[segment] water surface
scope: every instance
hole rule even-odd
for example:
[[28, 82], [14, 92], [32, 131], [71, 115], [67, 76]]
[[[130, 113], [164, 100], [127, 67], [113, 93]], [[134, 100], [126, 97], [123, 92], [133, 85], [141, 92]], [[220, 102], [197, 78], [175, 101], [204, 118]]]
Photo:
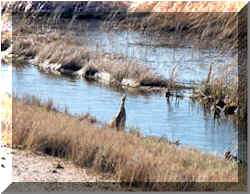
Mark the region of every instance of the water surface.
[[[187, 96], [183, 99], [178, 101], [172, 99], [169, 104], [164, 97], [158, 94], [147, 96], [138, 96], [128, 95], [126, 102], [127, 121], [126, 124], [127, 128], [138, 128], [145, 135], [150, 135], [163, 136], [173, 141], [178, 140], [183, 144], [192, 147], [197, 148], [203, 151], [221, 155], [227, 150], [237, 151], [237, 130], [233, 124], [226, 119], [222, 119], [219, 123], [215, 121], [210, 114], [205, 114], [201, 106], [192, 102], [188, 97], [188, 92], [185, 92]], [[43, 100], [52, 99], [58, 107], [63, 111], [66, 105], [69, 112], [73, 114], [80, 114], [88, 112], [102, 122], [109, 122], [116, 113], [119, 107], [120, 100], [122, 93], [103, 87], [97, 84], [90, 84], [83, 80], [75, 80], [68, 78], [51, 76], [38, 71], [33, 65], [24, 69], [17, 69], [13, 68], [13, 92], [19, 96], [28, 95], [33, 95]], [[6, 66], [4, 66], [1, 72], [5, 71]]]
[[[111, 53], [117, 53], [132, 59], [135, 59], [141, 63], [148, 66], [164, 77], [168, 78], [174, 66], [177, 66], [177, 81], [186, 83], [195, 82], [199, 82], [206, 78], [210, 63], [213, 67], [213, 74], [221, 73], [230, 63], [237, 63], [237, 55], [233, 55], [229, 52], [222, 53], [216, 49], [212, 48], [208, 49], [199, 49], [193, 46], [189, 43], [183, 47], [172, 47], [160, 46], [163, 42], [163, 45], [169, 43], [165, 41], [159, 42], [154, 36], [144, 35], [140, 33], [132, 31], [124, 31], [114, 30], [108, 32], [102, 29], [101, 25], [97, 22], [87, 22], [84, 32], [78, 33], [78, 38], [83, 39], [84, 45], [91, 49]], [[237, 71], [237, 64], [235, 64], [235, 71]]]

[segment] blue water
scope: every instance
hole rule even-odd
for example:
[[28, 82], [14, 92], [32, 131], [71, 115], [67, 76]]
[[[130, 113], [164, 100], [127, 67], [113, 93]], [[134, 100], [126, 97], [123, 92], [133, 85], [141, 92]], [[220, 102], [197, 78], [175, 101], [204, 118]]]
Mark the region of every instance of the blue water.
[[[190, 147], [197, 148], [203, 151], [221, 155], [227, 150], [237, 151], [237, 130], [230, 120], [224, 119], [220, 120], [220, 122], [214, 121], [211, 115], [205, 114], [201, 106], [192, 102], [188, 96], [189, 92], [186, 91], [184, 99], [177, 101], [173, 98], [168, 104], [163, 95], [156, 94], [148, 96], [128, 95], [126, 102], [126, 106], [127, 120], [126, 124], [127, 128], [139, 128], [144, 135], [150, 135], [163, 136], [171, 140], [179, 140], [182, 144]], [[88, 112], [102, 122], [109, 122], [116, 113], [118, 109], [122, 93], [103, 87], [97, 84], [90, 84], [83, 80], [75, 80], [63, 77], [57, 77], [45, 74], [39, 71], [34, 66], [30, 66], [23, 69], [17, 69], [13, 68], [12, 80], [13, 86], [13, 92], [19, 96], [27, 95], [34, 95], [43, 100], [52, 99], [59, 109], [63, 110], [67, 107], [69, 112], [73, 114], [80, 114]], [[6, 73], [7, 66], [3, 66], [1, 71], [2, 75]]]

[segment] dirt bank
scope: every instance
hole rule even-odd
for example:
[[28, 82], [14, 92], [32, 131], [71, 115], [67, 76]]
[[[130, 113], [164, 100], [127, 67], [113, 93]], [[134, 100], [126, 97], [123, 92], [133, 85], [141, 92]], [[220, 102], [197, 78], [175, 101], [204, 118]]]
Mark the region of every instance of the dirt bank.
[[[118, 132], [107, 127], [98, 127], [95, 123], [91, 123], [87, 118], [79, 120], [77, 117], [73, 117], [69, 115], [55, 111], [52, 104], [44, 105], [33, 99], [32, 101], [13, 101], [13, 145], [20, 146], [24, 149], [29, 149], [35, 151], [39, 151], [50, 155], [69, 159], [81, 167], [87, 167], [99, 173], [108, 173], [113, 174], [116, 180], [133, 184], [137, 183], [153, 182], [155, 183], [150, 186], [146, 186], [146, 188], [152, 187], [156, 189], [163, 189], [162, 185], [158, 185], [154, 182], [184, 181], [187, 182], [192, 180], [196, 182], [205, 181], [220, 181], [229, 182], [237, 180], [237, 164], [233, 162], [224, 160], [211, 155], [203, 154], [196, 150], [188, 149], [171, 144], [167, 141], [151, 137], [142, 137], [137, 135], [124, 132]], [[173, 186], [172, 189], [178, 189]]]
[[49, 156], [42, 153], [33, 153], [29, 151], [19, 150], [13, 150], [12, 167], [13, 165], [13, 181], [16, 182], [111, 182], [113, 181], [110, 177], [91, 174], [87, 169], [78, 167], [71, 162], [73, 161], [62, 160], [64, 159]]

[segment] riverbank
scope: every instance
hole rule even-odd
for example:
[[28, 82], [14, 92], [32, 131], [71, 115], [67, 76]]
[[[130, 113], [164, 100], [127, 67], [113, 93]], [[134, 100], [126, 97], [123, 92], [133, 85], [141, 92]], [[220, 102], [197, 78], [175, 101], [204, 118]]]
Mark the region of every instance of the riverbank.
[[[36, 100], [19, 100], [13, 99], [13, 134], [12, 138], [14, 147], [18, 146], [28, 150], [39, 151], [50, 155], [69, 159], [81, 167], [87, 167], [99, 172], [113, 174], [116, 180], [132, 184], [150, 182], [198, 182], [202, 181], [211, 182], [235, 182], [238, 178], [238, 168], [236, 163], [224, 160], [211, 155], [203, 154], [197, 151], [178, 147], [162, 140], [161, 141], [156, 138], [144, 137], [128, 133], [114, 131], [106, 126], [100, 127], [90, 122], [87, 118], [81, 119], [56, 111], [50, 102], [46, 105], [38, 104]], [[155, 187], [157, 184], [155, 183], [151, 186]]]
[[[34, 21], [25, 18], [20, 25], [20, 23], [16, 21], [13, 36], [14, 45], [13, 50], [13, 54], [6, 58], [12, 59], [14, 65], [26, 64], [31, 63], [38, 66], [39, 68], [48, 73], [73, 76], [82, 78], [88, 80], [96, 81], [114, 88], [121, 88], [136, 91], [140, 93], [158, 92], [162, 92], [167, 88], [173, 90], [187, 88], [194, 88], [194, 86], [176, 83], [176, 77], [177, 73], [175, 65], [170, 72], [169, 78], [166, 78], [156, 73], [145, 65], [121, 55], [112, 53], [94, 52], [84, 45], [84, 42], [77, 40], [73, 32], [71, 31], [63, 31], [49, 32], [56, 30], [50, 27], [44, 30], [39, 29], [39, 26], [34, 25]], [[234, 83], [230, 84], [230, 91], [221, 92], [219, 91], [229, 87], [225, 86], [225, 82], [218, 87], [217, 81], [210, 84], [214, 91], [224, 93], [231, 97], [231, 91], [234, 91], [232, 101], [237, 105], [237, 99], [235, 99], [237, 87]], [[191, 19], [204, 18], [204, 20], [209, 20], [209, 17], [201, 17], [192, 15]], [[213, 95], [214, 101], [218, 100], [219, 98], [217, 94]], [[159, 26], [159, 21], [157, 22], [152, 22]], [[203, 28], [202, 26], [197, 24], [198, 28]], [[113, 23], [109, 19], [107, 23]], [[230, 20], [230, 24], [234, 21]], [[227, 79], [226, 75], [223, 79]], [[180, 19], [179, 16], [176, 20]], [[159, 29], [154, 30], [161, 31]], [[172, 34], [170, 37], [173, 38]]]
[[[237, 13], [213, 12], [178, 12], [170, 11], [172, 12], [164, 11], [154, 12], [141, 10], [141, 11], [129, 12], [127, 16], [121, 20], [115, 18], [107, 23], [106, 28], [109, 29], [115, 28], [139, 32], [145, 34], [153, 35], [158, 43], [158, 46], [165, 46], [178, 47], [182, 45], [187, 45], [191, 43], [193, 47], [200, 48], [219, 48], [221, 53], [230, 51], [237, 52], [237, 31], [238, 27], [237, 22]], [[164, 10], [164, 5], [162, 9]]]
[[[244, 6], [246, 2], [141, 2], [130, 2], [125, 1], [121, 2], [88, 2], [84, 3], [70, 2], [57, 3], [53, 2], [35, 3], [23, 2], [18, 4], [9, 2], [3, 4], [3, 11], [6, 12], [11, 11], [15, 14], [21, 14], [27, 16], [33, 15], [33, 19], [37, 18], [41, 16], [52, 17], [55, 19], [72, 18], [73, 21], [78, 20], [95, 18], [106, 22], [107, 26], [121, 28], [125, 28], [129, 30], [133, 30], [144, 33], [152, 33], [156, 36], [162, 36], [166, 37], [161, 44], [170, 44], [177, 45], [191, 39], [193, 44], [199, 47], [217, 47], [225, 50], [237, 48], [237, 31], [238, 27], [237, 22], [237, 14]], [[174, 40], [170, 37], [177, 33], [181, 39]]]
[[30, 151], [26, 150], [18, 150], [16, 149], [12, 151], [13, 155], [12, 159], [13, 173], [13, 182], [112, 182], [112, 180], [107, 177], [103, 177], [92, 174], [86, 170], [88, 169], [81, 168], [75, 165], [71, 161], [46, 155], [42, 153], [34, 153]]
[[[27, 192], [46, 191], [56, 191], [58, 192], [64, 190], [64, 191], [70, 188], [64, 185], [66, 183], [74, 185], [70, 190], [79, 191], [120, 191], [125, 190], [136, 191], [131, 188], [122, 188], [119, 184], [115, 184], [115, 182], [111, 177], [106, 174], [98, 174], [86, 168], [82, 168], [75, 165], [72, 161], [61, 158], [50, 156], [40, 152], [33, 152], [28, 150], [12, 149], [4, 144], [0, 144], [0, 161], [1, 165], [0, 168], [0, 172], [6, 175], [8, 174], [11, 176], [9, 181], [14, 182], [7, 190]], [[27, 182], [31, 184], [24, 186], [18, 185]]]

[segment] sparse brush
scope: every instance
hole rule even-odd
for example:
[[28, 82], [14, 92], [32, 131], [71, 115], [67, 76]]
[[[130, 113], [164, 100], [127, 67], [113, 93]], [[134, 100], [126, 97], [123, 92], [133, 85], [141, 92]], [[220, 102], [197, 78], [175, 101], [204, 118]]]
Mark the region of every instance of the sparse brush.
[[170, 83], [170, 87], [174, 87], [176, 83], [177, 75], [177, 69], [178, 65], [175, 65], [172, 69], [169, 76], [170, 78], [169, 79]]
[[[203, 48], [217, 47], [222, 49], [222, 51], [234, 50], [237, 46], [237, 13], [215, 12], [188, 12], [187, 10], [184, 12], [175, 12], [171, 11], [159, 12], [144, 12], [138, 13], [134, 12], [130, 12], [128, 16], [122, 20], [116, 20], [112, 21], [110, 25], [113, 25], [130, 30], [135, 30], [144, 33], [148, 33], [159, 34], [159, 40], [174, 46], [184, 44], [192, 39], [192, 45]], [[176, 38], [173, 40], [170, 38], [177, 35], [183, 37], [180, 39]], [[165, 40], [161, 40], [163, 36], [166, 37]], [[109, 25], [107, 21], [105, 25]], [[185, 4], [183, 1], [183, 7]]]

